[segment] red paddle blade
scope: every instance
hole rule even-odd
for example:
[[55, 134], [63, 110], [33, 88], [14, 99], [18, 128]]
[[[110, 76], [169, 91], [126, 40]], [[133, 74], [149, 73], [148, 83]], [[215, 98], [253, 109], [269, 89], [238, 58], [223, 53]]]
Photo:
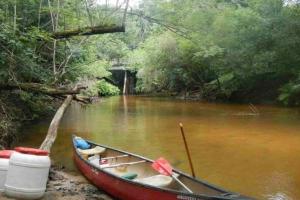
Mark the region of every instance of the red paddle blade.
[[172, 168], [168, 161], [165, 159], [161, 157], [162, 158], [160, 158], [153, 162], [152, 167], [154, 169], [159, 172], [159, 173], [164, 175], [171, 176], [172, 174]]

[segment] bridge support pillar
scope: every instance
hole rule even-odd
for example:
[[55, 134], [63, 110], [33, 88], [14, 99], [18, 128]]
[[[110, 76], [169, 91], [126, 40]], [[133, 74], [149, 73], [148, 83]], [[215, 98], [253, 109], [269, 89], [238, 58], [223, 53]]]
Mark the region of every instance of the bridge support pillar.
[[123, 95], [126, 95], [127, 93], [127, 70], [125, 70], [124, 80], [123, 91]]

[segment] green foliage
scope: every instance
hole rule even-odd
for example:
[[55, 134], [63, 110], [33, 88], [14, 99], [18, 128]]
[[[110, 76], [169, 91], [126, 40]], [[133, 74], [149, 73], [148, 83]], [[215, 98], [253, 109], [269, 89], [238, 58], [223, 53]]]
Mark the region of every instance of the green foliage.
[[[36, 95], [34, 94], [21, 91], [20, 94], [20, 99], [26, 107], [26, 108], [30, 114], [31, 115], [31, 119], [30, 120], [36, 119], [42, 115], [46, 115], [48, 113], [53, 111], [52, 105], [48, 103], [49, 104], [45, 105], [45, 102], [49, 102], [49, 97], [42, 96], [40, 95]], [[29, 120], [28, 118], [27, 120]]]
[[101, 81], [97, 81], [88, 88], [87, 90], [83, 91], [83, 94], [87, 96], [93, 97], [102, 96], [113, 96], [121, 94], [119, 88], [109, 83], [104, 80], [99, 80]]
[[279, 97], [278, 98], [279, 101], [285, 105], [295, 105], [299, 106], [300, 104], [300, 79], [296, 80], [298, 81], [291, 82], [286, 84], [280, 88], [281, 93]]
[[97, 57], [107, 60], [112, 61], [122, 62], [122, 58], [127, 54], [129, 50], [127, 46], [119, 37], [111, 35], [105, 35], [103, 36], [98, 38], [96, 42], [97, 54], [96, 52]]
[[101, 80], [97, 82], [96, 87], [98, 90], [99, 97], [100, 96], [112, 96], [120, 94], [120, 92], [119, 88], [103, 80]]
[[96, 85], [92, 85], [94, 86], [91, 86], [86, 90], [83, 91], [82, 94], [89, 97], [98, 97], [99, 95], [99, 90], [97, 86]]
[[[191, 0], [183, 1], [172, 0], [168, 1], [159, 1], [143, 2], [145, 12], [169, 26], [166, 30], [153, 24], [149, 35], [143, 43], [139, 44], [138, 48], [128, 55], [129, 63], [138, 69], [138, 81], [137, 90], [144, 92], [158, 92], [166, 90], [175, 92], [188, 91], [202, 91], [203, 96], [215, 99], [231, 99], [239, 93], [244, 95], [246, 91], [257, 95], [258, 84], [263, 82], [264, 77], [268, 80], [268, 84], [275, 85], [269, 89], [262, 86], [260, 92], [269, 93], [272, 101], [276, 100], [272, 95], [278, 93], [280, 101], [290, 105], [298, 104], [299, 100], [298, 91], [299, 82], [294, 78], [300, 71], [300, 34], [300, 8], [298, 4], [288, 4], [281, 0], [244, 0], [236, 1], [214, 0], [210, 1], [200, 0]], [[270, 74], [274, 74], [282, 80], [270, 79]], [[289, 73], [289, 79], [284, 75]]]
[[[111, 24], [116, 23], [119, 19], [120, 13], [116, 13], [113, 8], [107, 7], [103, 4], [88, 4], [88, 14], [85, 2], [80, 0], [70, 0], [62, 1], [56, 0], [50, 1], [51, 9], [48, 2], [37, 0], [9, 0], [0, 2], [0, 47], [2, 50], [0, 53], [0, 84], [10, 81], [19, 82], [35, 82], [58, 85], [77, 81], [83, 77], [92, 78], [106, 76], [110, 74], [106, 71], [107, 66], [111, 65], [111, 62], [116, 60], [120, 61], [124, 57], [128, 50], [127, 46], [122, 40], [117, 37], [109, 36], [98, 36], [86, 38], [80, 37], [76, 37], [69, 40], [57, 40], [54, 54], [54, 42], [51, 36], [54, 24], [51, 18], [51, 13], [53, 14], [55, 23], [55, 16], [58, 16], [57, 26], [56, 30], [61, 31], [103, 24]], [[112, 10], [114, 14], [107, 16]]]
[[47, 40], [47, 34], [41, 31], [40, 32], [35, 29], [29, 30], [28, 32], [21, 34], [17, 33], [15, 34], [11, 27], [6, 24], [0, 24], [0, 45], [2, 50], [0, 53], [0, 83], [6, 83], [10, 79], [14, 79], [19, 81], [28, 82], [34, 81], [39, 82], [44, 82], [48, 79], [50, 71], [44, 68], [39, 62], [43, 62], [43, 58], [38, 55], [35, 51], [35, 45], [42, 35]]

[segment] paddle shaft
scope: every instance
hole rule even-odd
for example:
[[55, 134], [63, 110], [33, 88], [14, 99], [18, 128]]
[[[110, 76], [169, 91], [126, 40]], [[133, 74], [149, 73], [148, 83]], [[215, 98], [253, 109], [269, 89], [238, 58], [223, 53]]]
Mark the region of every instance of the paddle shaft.
[[183, 139], [185, 147], [186, 152], [188, 157], [190, 167], [191, 169], [192, 175], [195, 179], [195, 174], [193, 166], [192, 161], [188, 147], [187, 142], [185, 137], [185, 133], [184, 132], [182, 123], [178, 124], [180, 125], [181, 132]]
[[171, 172], [171, 173], [159, 162], [155, 162], [158, 164], [159, 164], [160, 167], [168, 174], [176, 181], [190, 193], [193, 193], [192, 190], [191, 190], [183, 183]]
[[175, 180], [183, 187], [190, 193], [193, 193], [192, 190], [191, 190], [184, 184], [173, 174], [170, 176]]

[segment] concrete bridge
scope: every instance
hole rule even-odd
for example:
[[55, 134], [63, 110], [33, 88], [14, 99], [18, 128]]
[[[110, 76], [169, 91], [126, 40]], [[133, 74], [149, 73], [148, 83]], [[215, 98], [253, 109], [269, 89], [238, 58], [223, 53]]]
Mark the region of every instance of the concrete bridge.
[[123, 95], [134, 94], [135, 92], [136, 80], [137, 82], [136, 76], [136, 72], [134, 71], [130, 68], [125, 65], [127, 64], [114, 64], [107, 70], [110, 71], [112, 74], [112, 80], [115, 84], [121, 90]]

